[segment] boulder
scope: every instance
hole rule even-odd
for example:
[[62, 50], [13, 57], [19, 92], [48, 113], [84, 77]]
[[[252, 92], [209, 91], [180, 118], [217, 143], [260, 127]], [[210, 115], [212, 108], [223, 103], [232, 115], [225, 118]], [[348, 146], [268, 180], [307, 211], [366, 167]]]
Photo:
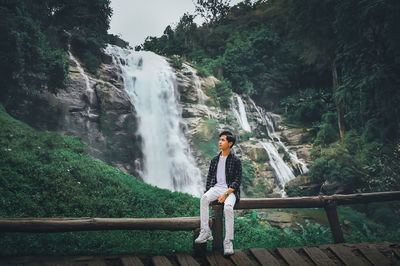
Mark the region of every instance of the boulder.
[[286, 193], [290, 196], [309, 195], [309, 196], [314, 195], [318, 195], [321, 185], [316, 183], [313, 183], [308, 176], [304, 175], [300, 175], [290, 181], [285, 185], [285, 189]]
[[260, 216], [270, 224], [271, 226], [280, 228], [282, 229], [290, 227], [295, 223], [294, 217], [291, 213], [276, 211], [273, 212], [263, 212], [259, 213], [259, 217]]

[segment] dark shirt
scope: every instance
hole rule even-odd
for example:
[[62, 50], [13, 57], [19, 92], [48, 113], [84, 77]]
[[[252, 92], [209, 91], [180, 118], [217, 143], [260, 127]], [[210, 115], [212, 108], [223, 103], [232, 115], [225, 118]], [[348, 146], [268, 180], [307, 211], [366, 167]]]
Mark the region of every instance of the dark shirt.
[[[226, 178], [226, 182], [229, 188], [235, 189], [233, 193], [236, 197], [236, 203], [238, 203], [240, 199], [240, 188], [242, 176], [242, 165], [240, 159], [231, 152], [226, 159], [225, 170]], [[217, 183], [217, 168], [221, 152], [211, 160], [208, 175], [207, 177], [206, 190], [207, 191]]]

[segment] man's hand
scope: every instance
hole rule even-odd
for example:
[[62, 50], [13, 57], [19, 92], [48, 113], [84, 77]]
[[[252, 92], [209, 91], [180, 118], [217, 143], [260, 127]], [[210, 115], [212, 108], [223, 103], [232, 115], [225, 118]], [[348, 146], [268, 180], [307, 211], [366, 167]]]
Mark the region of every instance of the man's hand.
[[[218, 203], [224, 203], [224, 202], [228, 196], [224, 193], [224, 194], [221, 195], [218, 199]], [[230, 194], [236, 190], [232, 188], [230, 188], [225, 192], [229, 194]]]
[[224, 203], [224, 201], [225, 201], [227, 197], [225, 193], [221, 195], [218, 199], [218, 203]]

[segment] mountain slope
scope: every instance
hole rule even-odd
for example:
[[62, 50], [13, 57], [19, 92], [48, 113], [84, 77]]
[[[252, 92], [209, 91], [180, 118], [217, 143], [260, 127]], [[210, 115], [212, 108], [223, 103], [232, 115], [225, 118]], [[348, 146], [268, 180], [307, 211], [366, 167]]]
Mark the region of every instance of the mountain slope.
[[[157, 188], [141, 182], [129, 175], [83, 154], [84, 146], [80, 141], [75, 138], [48, 131], [37, 131], [8, 115], [2, 106], [0, 108], [0, 216], [7, 217], [163, 217], [195, 216], [199, 214], [199, 200], [189, 195]], [[48, 234], [0, 234], [2, 255], [11, 255], [29, 248], [31, 253], [36, 253], [48, 247], [51, 253], [61, 253], [79, 250], [87, 254], [94, 250], [101, 253], [103, 249], [109, 252], [116, 252], [115, 247], [122, 241], [131, 245], [129, 249], [143, 252], [145, 248], [142, 244], [149, 238], [156, 238], [162, 247], [163, 240], [170, 243], [165, 246], [164, 252], [169, 251], [185, 243], [187, 248], [191, 249], [191, 233], [180, 232], [176, 233], [164, 232], [117, 232], [91, 232]], [[117, 252], [124, 251], [120, 248]]]

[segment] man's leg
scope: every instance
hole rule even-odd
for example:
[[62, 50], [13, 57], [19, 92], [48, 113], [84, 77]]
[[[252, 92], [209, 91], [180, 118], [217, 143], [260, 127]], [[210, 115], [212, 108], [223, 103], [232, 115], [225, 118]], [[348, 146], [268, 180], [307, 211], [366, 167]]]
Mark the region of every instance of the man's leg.
[[233, 207], [235, 204], [236, 200], [236, 196], [232, 193], [226, 198], [224, 206], [225, 222], [225, 231], [224, 250], [224, 254], [227, 255], [233, 254], [233, 246], [231, 241], [234, 239], [234, 212]]
[[232, 192], [227, 198], [225, 201], [224, 207], [225, 221], [225, 228], [226, 232], [225, 236], [225, 240], [233, 240], [234, 238], [234, 213], [233, 206], [235, 205], [236, 199], [236, 197]]
[[209, 240], [213, 240], [212, 234], [210, 229], [209, 226], [209, 204], [220, 196], [220, 192], [217, 188], [213, 187], [212, 187], [201, 197], [200, 202], [200, 225], [201, 229], [198, 238], [196, 238], [195, 243], [204, 243], [208, 241]]
[[220, 195], [220, 193], [218, 189], [214, 187], [212, 187], [201, 197], [200, 202], [200, 213], [201, 229], [210, 230], [209, 225], [209, 204], [213, 201], [217, 200]]

